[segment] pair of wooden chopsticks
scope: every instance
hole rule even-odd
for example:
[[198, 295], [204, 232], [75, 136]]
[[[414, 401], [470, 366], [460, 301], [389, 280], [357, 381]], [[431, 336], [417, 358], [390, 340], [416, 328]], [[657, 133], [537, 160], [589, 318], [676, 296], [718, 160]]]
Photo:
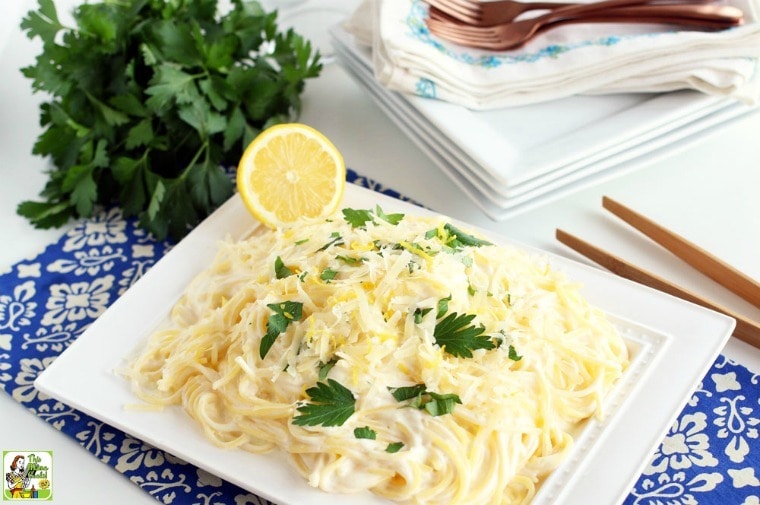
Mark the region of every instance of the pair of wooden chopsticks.
[[[605, 196], [603, 200], [603, 207], [702, 273], [754, 305], [760, 308], [760, 284], [698, 246], [640, 214]], [[734, 336], [760, 349], [760, 324], [724, 307], [642, 269], [558, 228], [555, 237], [561, 242], [600, 265], [621, 276], [722, 313], [736, 319]]]

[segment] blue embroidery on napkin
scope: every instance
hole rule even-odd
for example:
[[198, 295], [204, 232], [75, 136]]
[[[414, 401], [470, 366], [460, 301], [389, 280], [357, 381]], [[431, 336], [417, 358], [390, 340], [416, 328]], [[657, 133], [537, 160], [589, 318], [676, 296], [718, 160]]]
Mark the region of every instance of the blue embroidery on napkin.
[[[63, 351], [112, 303], [132, 285], [172, 247], [171, 242], [158, 242], [138, 228], [134, 219], [124, 219], [119, 209], [112, 209], [79, 223], [35, 258], [21, 261], [0, 276], [0, 388], [25, 407], [60, 431], [76, 439], [79, 444], [105, 463], [113, 467], [159, 501], [166, 504], [191, 504], [268, 505], [267, 501], [38, 392], [33, 385], [34, 380]], [[760, 456], [758, 437], [760, 421], [759, 376], [721, 357], [712, 367], [682, 413], [672, 427], [626, 501], [627, 505], [725, 504], [758, 505]], [[347, 180], [409, 202], [407, 197], [349, 170]]]
[[435, 82], [429, 79], [422, 78], [418, 80], [415, 88], [416, 94], [419, 96], [427, 98], [436, 98], [437, 95]]

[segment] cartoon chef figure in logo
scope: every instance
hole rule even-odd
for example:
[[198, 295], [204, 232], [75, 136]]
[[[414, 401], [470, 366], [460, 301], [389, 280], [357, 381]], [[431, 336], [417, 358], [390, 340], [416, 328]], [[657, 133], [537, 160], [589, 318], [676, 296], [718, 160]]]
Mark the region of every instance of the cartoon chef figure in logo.
[[28, 486], [30, 480], [27, 476], [25, 457], [21, 455], [16, 455], [10, 466], [11, 472], [6, 473], [6, 480], [11, 493], [11, 498], [21, 498], [22, 490]]

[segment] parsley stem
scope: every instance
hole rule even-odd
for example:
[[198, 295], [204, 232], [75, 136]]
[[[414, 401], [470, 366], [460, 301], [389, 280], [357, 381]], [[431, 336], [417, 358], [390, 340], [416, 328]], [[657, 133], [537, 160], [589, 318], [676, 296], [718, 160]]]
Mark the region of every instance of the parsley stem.
[[196, 152], [193, 158], [186, 166], [181, 173], [177, 179], [180, 180], [184, 180], [190, 172], [190, 170], [196, 163], [204, 150], [206, 155], [205, 162], [208, 163], [209, 159], [209, 141], [210, 140], [206, 139], [199, 148]]

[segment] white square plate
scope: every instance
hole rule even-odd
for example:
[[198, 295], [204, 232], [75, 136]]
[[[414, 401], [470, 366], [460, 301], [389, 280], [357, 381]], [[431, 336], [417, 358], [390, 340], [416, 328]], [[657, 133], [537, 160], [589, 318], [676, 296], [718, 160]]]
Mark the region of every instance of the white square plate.
[[[337, 57], [345, 69], [369, 94], [386, 115], [491, 219], [502, 220], [584, 188], [621, 175], [645, 166], [699, 141], [726, 123], [749, 112], [749, 106], [692, 92], [672, 93], [668, 102], [658, 101], [660, 108], [671, 109], [667, 117], [673, 120], [634, 135], [641, 118], [632, 122], [627, 141], [596, 150], [597, 143], [601, 138], [570, 136], [585, 146], [580, 159], [567, 144], [550, 157], [559, 168], [514, 186], [505, 186], [494, 179], [480, 162], [470, 157], [455, 131], [452, 138], [437, 128], [426, 114], [412, 106], [411, 101], [435, 110], [441, 120], [448, 113], [453, 114], [446, 123], [455, 130], [462, 120], [469, 125], [464, 131], [483, 131], [473, 121], [478, 114], [453, 105], [401, 94], [384, 89], [373, 77], [370, 50], [359, 45], [338, 25], [331, 31]], [[575, 97], [579, 99], [614, 101], [612, 97]], [[497, 143], [499, 148], [512, 149], [505, 139]], [[507, 130], [507, 138], [516, 132]], [[653, 113], [644, 111], [645, 118]], [[567, 158], [557, 152], [569, 154]], [[598, 133], [597, 124], [592, 129]]]
[[[584, 188], [638, 169], [687, 147], [709, 135], [726, 123], [749, 112], [751, 108], [742, 104], [687, 91], [665, 95], [667, 99], [651, 100], [633, 107], [637, 112], [634, 118], [629, 111], [623, 120], [616, 116], [611, 127], [608, 118], [602, 118], [599, 125], [590, 123], [580, 129], [586, 134], [553, 134], [554, 144], [561, 143], [561, 148], [548, 150], [554, 153], [536, 166], [551, 162], [557, 167], [541, 175], [511, 186], [503, 185], [488, 172], [486, 161], [473, 159], [467, 151], [475, 148], [458, 138], [467, 131], [483, 132], [483, 125], [476, 125], [480, 113], [464, 110], [458, 106], [401, 94], [384, 89], [373, 77], [369, 48], [358, 46], [339, 25], [331, 30], [335, 52], [344, 68], [370, 95], [375, 102], [442, 171], [491, 219], [502, 220]], [[577, 97], [553, 103], [562, 118], [570, 112], [566, 103], [570, 100], [585, 100], [600, 104], [619, 99], [626, 103], [632, 98], [609, 97]], [[519, 145], [522, 133], [514, 131], [514, 127], [505, 131], [505, 138], [496, 143], [496, 148], [510, 152], [514, 151], [513, 141]], [[602, 128], [610, 127], [624, 142], [599, 145], [605, 136], [599, 130], [600, 124]], [[539, 148], [518, 148], [530, 157], [535, 150], [546, 157], [546, 145]], [[436, 123], [445, 123], [450, 131], [446, 132], [436, 127]], [[642, 117], [659, 120], [641, 124]], [[506, 156], [491, 159], [503, 163]], [[631, 127], [621, 131], [621, 122]], [[574, 149], [567, 141], [580, 143]], [[437, 117], [437, 121], [431, 121], [430, 113]], [[489, 111], [496, 116], [504, 111]], [[467, 126], [459, 132], [463, 120]], [[553, 122], [542, 130], [551, 130]], [[493, 137], [493, 128], [488, 127], [489, 134]]]
[[[211, 444], [196, 425], [179, 407], [156, 412], [128, 410], [124, 407], [137, 402], [127, 382], [114, 372], [166, 317], [189, 281], [214, 257], [218, 241], [226, 237], [243, 238], [257, 225], [236, 195], [187, 236], [116, 302], [34, 382], [39, 390], [109, 424], [280, 505], [368, 505], [389, 503], [371, 494], [331, 495], [310, 487], [286, 461], [282, 454], [255, 455], [241, 450], [223, 450]], [[622, 333], [632, 353], [632, 364], [606, 403], [607, 417], [601, 422], [591, 421], [582, 429], [570, 457], [544, 482], [533, 504], [618, 503], [624, 499], [661, 438], [732, 332], [734, 320], [588, 266], [532, 249], [532, 253], [549, 258], [551, 263], [582, 284], [585, 297], [609, 314]], [[349, 184], [345, 192], [344, 206], [365, 209], [379, 204], [387, 211], [423, 214], [429, 212], [404, 202]], [[672, 374], [673, 364], [678, 362], [678, 373]], [[508, 242], [489, 233], [494, 241]]]

